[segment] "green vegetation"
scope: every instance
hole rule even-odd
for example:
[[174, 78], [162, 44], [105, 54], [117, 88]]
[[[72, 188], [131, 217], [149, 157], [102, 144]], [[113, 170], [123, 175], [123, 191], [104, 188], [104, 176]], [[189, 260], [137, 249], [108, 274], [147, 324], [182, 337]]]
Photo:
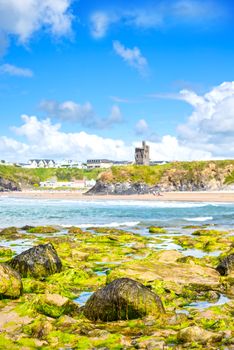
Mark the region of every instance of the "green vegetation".
[[124, 182], [129, 181], [133, 183], [143, 182], [149, 185], [154, 185], [160, 182], [163, 177], [172, 177], [176, 179], [180, 179], [183, 178], [184, 180], [191, 181], [195, 184], [200, 183], [205, 176], [206, 179], [219, 178], [222, 174], [226, 185], [234, 183], [234, 160], [221, 160], [219, 161], [204, 161], [182, 162], [173, 162], [168, 164], [152, 166], [139, 166], [135, 165], [123, 166], [115, 166], [108, 170], [102, 169], [91, 169], [93, 170], [69, 168], [65, 169], [48, 168], [28, 169], [15, 166], [10, 166], [0, 165], [0, 178], [12, 181], [25, 187], [27, 186], [37, 188], [40, 182], [52, 179], [57, 179], [57, 181], [65, 181], [80, 180], [84, 178], [89, 179], [96, 179], [100, 176], [102, 180], [109, 183], [116, 182]]
[[207, 179], [218, 178], [223, 171], [224, 175], [224, 183], [229, 184], [234, 183], [234, 171], [231, 170], [234, 168], [234, 160], [220, 160], [216, 161], [204, 161], [182, 162], [173, 162], [168, 164], [152, 166], [140, 166], [134, 165], [113, 167], [100, 175], [103, 181], [111, 183], [116, 182], [124, 182], [129, 181], [133, 183], [143, 182], [149, 185], [154, 185], [160, 182], [163, 176], [172, 176], [178, 179], [182, 178], [188, 181], [194, 182], [195, 184], [200, 182], [203, 176], [207, 178]]
[[12, 181], [16, 183], [20, 183], [23, 186], [33, 186], [38, 185], [41, 181], [45, 181], [55, 177], [59, 181], [63, 181], [80, 180], [84, 178], [89, 179], [87, 180], [93, 179], [97, 179], [98, 175], [104, 170], [102, 169], [94, 169], [90, 170], [84, 169], [79, 169], [73, 168], [69, 169], [44, 168], [32, 169], [22, 168], [15, 166], [10, 166], [0, 165], [0, 178]]

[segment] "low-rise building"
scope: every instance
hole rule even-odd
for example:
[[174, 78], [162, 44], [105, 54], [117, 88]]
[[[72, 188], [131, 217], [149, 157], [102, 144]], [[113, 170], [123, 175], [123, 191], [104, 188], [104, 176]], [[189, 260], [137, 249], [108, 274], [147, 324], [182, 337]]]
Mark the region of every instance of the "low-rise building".
[[32, 168], [55, 168], [56, 166], [56, 164], [54, 160], [46, 159], [32, 159], [30, 160], [29, 161], [29, 167]]
[[71, 188], [80, 189], [89, 188], [93, 187], [96, 183], [96, 181], [92, 179], [93, 180], [84, 180], [66, 181], [61, 182], [59, 181], [53, 180], [49, 180], [42, 182], [40, 182], [40, 187], [49, 188]]
[[87, 161], [87, 169], [102, 168], [109, 168], [113, 166], [114, 162], [110, 160], [104, 159], [90, 159], [88, 160]]

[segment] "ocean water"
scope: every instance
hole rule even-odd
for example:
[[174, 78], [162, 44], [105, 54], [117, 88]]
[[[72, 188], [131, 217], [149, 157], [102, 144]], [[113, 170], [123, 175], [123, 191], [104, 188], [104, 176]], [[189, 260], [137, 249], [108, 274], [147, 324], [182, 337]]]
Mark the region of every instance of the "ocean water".
[[102, 226], [130, 228], [139, 227], [145, 227], [149, 225], [159, 225], [176, 229], [185, 225], [210, 224], [225, 228], [234, 228], [234, 203], [216, 203], [172, 202], [160, 201], [110, 200], [106, 201], [102, 199], [93, 201], [79, 200], [59, 200], [29, 199], [4, 197], [0, 197], [0, 227], [15, 226], [19, 227], [25, 225], [51, 225], [70, 226], [75, 225], [84, 228], [92, 226]]

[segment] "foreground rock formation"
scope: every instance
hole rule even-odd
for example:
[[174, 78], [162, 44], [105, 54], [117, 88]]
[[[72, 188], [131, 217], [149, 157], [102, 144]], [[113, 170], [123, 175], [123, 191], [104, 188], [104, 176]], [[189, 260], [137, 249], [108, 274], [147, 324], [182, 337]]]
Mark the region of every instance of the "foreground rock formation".
[[99, 320], [107, 322], [110, 321], [133, 319], [143, 317], [150, 314], [157, 316], [159, 316], [164, 313], [164, 308], [160, 299], [157, 295], [140, 283], [128, 278], [121, 278], [115, 280], [105, 287], [94, 293], [87, 302], [84, 308], [84, 315], [89, 319], [95, 321]]
[[28, 250], [24, 252], [12, 259], [9, 263], [13, 269], [19, 272], [22, 277], [26, 277], [31, 276], [36, 278], [40, 278], [48, 276], [57, 272], [60, 272], [62, 268], [62, 264], [60, 258], [59, 258], [55, 249], [52, 244], [47, 244], [43, 245], [39, 245]]
[[[78, 227], [58, 228], [38, 227], [31, 233], [31, 227], [5, 229], [0, 237], [1, 244], [0, 259], [0, 348], [12, 350], [51, 349], [57, 350], [66, 349], [92, 350], [96, 349], [115, 350], [162, 350], [219, 349], [232, 350], [234, 345], [234, 281], [232, 271], [232, 259], [228, 258], [227, 270], [228, 274], [221, 276], [217, 268], [224, 258], [232, 255], [233, 247], [233, 230], [227, 227], [226, 231], [207, 225], [189, 225], [178, 228], [178, 233], [170, 227], [160, 227], [155, 220], [149, 231], [149, 226], [140, 224], [133, 231], [104, 227], [89, 227], [85, 231]], [[7, 264], [16, 251], [30, 240], [33, 247], [12, 259], [22, 268], [23, 278]], [[168, 250], [168, 245], [173, 243], [174, 250]], [[29, 265], [34, 263], [37, 268], [33, 270]], [[15, 238], [12, 246], [11, 237]], [[61, 260], [64, 266], [61, 270]]]
[[229, 255], [223, 259], [221, 261], [217, 267], [217, 271], [223, 276], [230, 274], [232, 272], [234, 272], [234, 253]]
[[21, 279], [18, 273], [11, 268], [11, 267], [6, 264], [0, 263], [0, 298], [18, 298], [21, 294], [23, 287]]

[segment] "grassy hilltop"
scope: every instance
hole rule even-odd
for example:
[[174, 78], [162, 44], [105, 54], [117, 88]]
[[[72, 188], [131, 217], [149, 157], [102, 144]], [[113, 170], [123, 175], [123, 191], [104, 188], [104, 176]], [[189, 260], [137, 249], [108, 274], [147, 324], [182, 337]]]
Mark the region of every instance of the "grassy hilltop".
[[91, 170], [79, 169], [64, 169], [46, 168], [30, 169], [22, 168], [15, 166], [10, 166], [0, 165], [0, 178], [11, 181], [18, 184], [21, 183], [23, 187], [29, 187], [34, 185], [38, 185], [41, 181], [45, 181], [52, 178], [56, 178], [59, 181], [64, 181], [79, 180], [84, 178], [89, 179], [97, 179], [98, 175], [104, 170], [96, 169]]
[[234, 160], [220, 160], [216, 161], [204, 161], [182, 162], [173, 162], [168, 164], [152, 166], [141, 166], [133, 165], [122, 167], [113, 167], [109, 170], [101, 174], [100, 179], [107, 183], [126, 182], [136, 183], [143, 182], [151, 186], [156, 184], [164, 180], [184, 180], [194, 182], [198, 182], [205, 178], [208, 180], [223, 180], [223, 183], [228, 184], [234, 183]]
[[11, 181], [24, 187], [28, 187], [37, 186], [41, 181], [45, 181], [52, 178], [56, 178], [59, 181], [67, 181], [83, 179], [99, 179], [106, 183], [120, 183], [118, 182], [144, 183], [150, 186], [160, 183], [179, 182], [183, 181], [194, 183], [194, 184], [206, 181], [220, 181], [224, 184], [228, 185], [234, 183], [234, 160], [224, 160], [220, 161], [205, 161], [183, 162], [175, 162], [163, 165], [147, 166], [139, 166], [135, 165], [123, 166], [115, 166], [110, 169], [95, 169], [91, 170], [81, 169], [59, 169], [49, 168], [29, 169], [12, 166], [0, 165], [0, 179]]

